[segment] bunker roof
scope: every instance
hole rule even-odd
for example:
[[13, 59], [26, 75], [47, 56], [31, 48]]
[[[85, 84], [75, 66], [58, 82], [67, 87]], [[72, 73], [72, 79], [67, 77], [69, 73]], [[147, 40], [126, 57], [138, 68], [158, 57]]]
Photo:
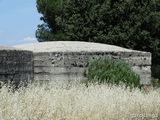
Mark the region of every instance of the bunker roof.
[[14, 47], [26, 50], [29, 50], [35, 52], [119, 52], [117, 51], [124, 52], [143, 52], [141, 51], [137, 51], [124, 48], [112, 45], [103, 44], [99, 43], [88, 42], [72, 41], [55, 41], [53, 42], [47, 42], [33, 43], [20, 45], [14, 46]]

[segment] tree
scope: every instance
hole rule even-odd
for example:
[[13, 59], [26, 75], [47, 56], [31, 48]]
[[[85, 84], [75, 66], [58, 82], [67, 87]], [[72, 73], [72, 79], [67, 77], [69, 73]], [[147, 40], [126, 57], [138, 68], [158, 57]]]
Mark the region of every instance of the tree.
[[39, 13], [43, 14], [43, 16], [39, 19], [45, 22], [43, 23], [45, 24], [38, 25], [38, 28], [36, 32], [36, 36], [39, 42], [47, 41], [60, 40], [65, 37], [63, 33], [62, 32], [61, 26], [58, 25], [56, 19], [62, 15], [62, 10], [63, 0], [37, 0], [37, 9]]
[[36, 32], [36, 36], [40, 42], [45, 41], [57, 41], [62, 40], [79, 41], [96, 42], [116, 45], [127, 48], [151, 52], [153, 55], [153, 63], [155, 64], [160, 63], [160, 4], [160, 0], [37, 0], [37, 6], [39, 13], [43, 13], [43, 17], [40, 19], [44, 21], [44, 24], [38, 26], [38, 30]]

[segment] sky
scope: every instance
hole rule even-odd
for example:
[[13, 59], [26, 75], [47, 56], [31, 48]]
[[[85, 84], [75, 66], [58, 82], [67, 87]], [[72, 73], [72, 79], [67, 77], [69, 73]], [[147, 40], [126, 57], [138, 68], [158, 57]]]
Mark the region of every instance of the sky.
[[0, 45], [7, 46], [11, 46], [29, 43], [34, 43], [38, 42], [36, 38], [35, 37], [35, 32], [37, 28], [37, 25], [42, 23], [42, 21], [40, 21], [40, 17], [43, 16], [37, 12], [36, 4], [36, 0], [0, 0]]

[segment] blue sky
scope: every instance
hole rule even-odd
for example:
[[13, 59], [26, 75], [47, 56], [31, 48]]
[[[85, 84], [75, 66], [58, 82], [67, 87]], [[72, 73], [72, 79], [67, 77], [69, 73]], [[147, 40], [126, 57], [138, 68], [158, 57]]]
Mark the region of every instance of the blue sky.
[[37, 12], [36, 5], [36, 0], [0, 0], [0, 45], [8, 46], [12, 46], [21, 44], [32, 43], [38, 42], [35, 37], [35, 32], [37, 28], [37, 25], [42, 23], [42, 21], [40, 21], [40, 17], [43, 16]]

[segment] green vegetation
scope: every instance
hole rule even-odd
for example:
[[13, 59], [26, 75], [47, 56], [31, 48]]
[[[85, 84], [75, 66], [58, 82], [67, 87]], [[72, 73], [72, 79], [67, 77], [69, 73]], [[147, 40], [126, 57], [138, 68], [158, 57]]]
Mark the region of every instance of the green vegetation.
[[[123, 47], [138, 50], [147, 51], [152, 53], [153, 61], [152, 59], [153, 65], [159, 69], [157, 65], [160, 63], [160, 4], [160, 0], [135, 0], [137, 1], [131, 0], [37, 0], [37, 6], [38, 12], [42, 14], [41, 20], [44, 21], [44, 24], [38, 25], [38, 28], [36, 32], [36, 36], [39, 42], [48, 41], [62, 41], [66, 40], [73, 41], [80, 41], [95, 42], [109, 44], [117, 45]], [[156, 77], [160, 79], [160, 71], [157, 75], [153, 73], [153, 77]]]
[[151, 83], [154, 88], [160, 88], [160, 83], [159, 79], [151, 78]]
[[105, 83], [118, 85], [122, 83], [126, 85], [126, 86], [135, 87], [140, 87], [140, 79], [139, 75], [138, 75], [131, 70], [130, 66], [123, 62], [116, 62], [115, 60], [106, 58], [107, 59], [103, 59], [99, 58], [101, 59], [97, 59], [90, 61], [89, 66], [86, 72], [86, 75], [88, 79], [85, 82], [87, 86], [91, 83], [95, 83], [98, 82], [98, 84]]
[[151, 71], [152, 71], [152, 75], [154, 78], [158, 78], [159, 80], [159, 85], [160, 83], [160, 63], [156, 63], [156, 64], [153, 63]]

